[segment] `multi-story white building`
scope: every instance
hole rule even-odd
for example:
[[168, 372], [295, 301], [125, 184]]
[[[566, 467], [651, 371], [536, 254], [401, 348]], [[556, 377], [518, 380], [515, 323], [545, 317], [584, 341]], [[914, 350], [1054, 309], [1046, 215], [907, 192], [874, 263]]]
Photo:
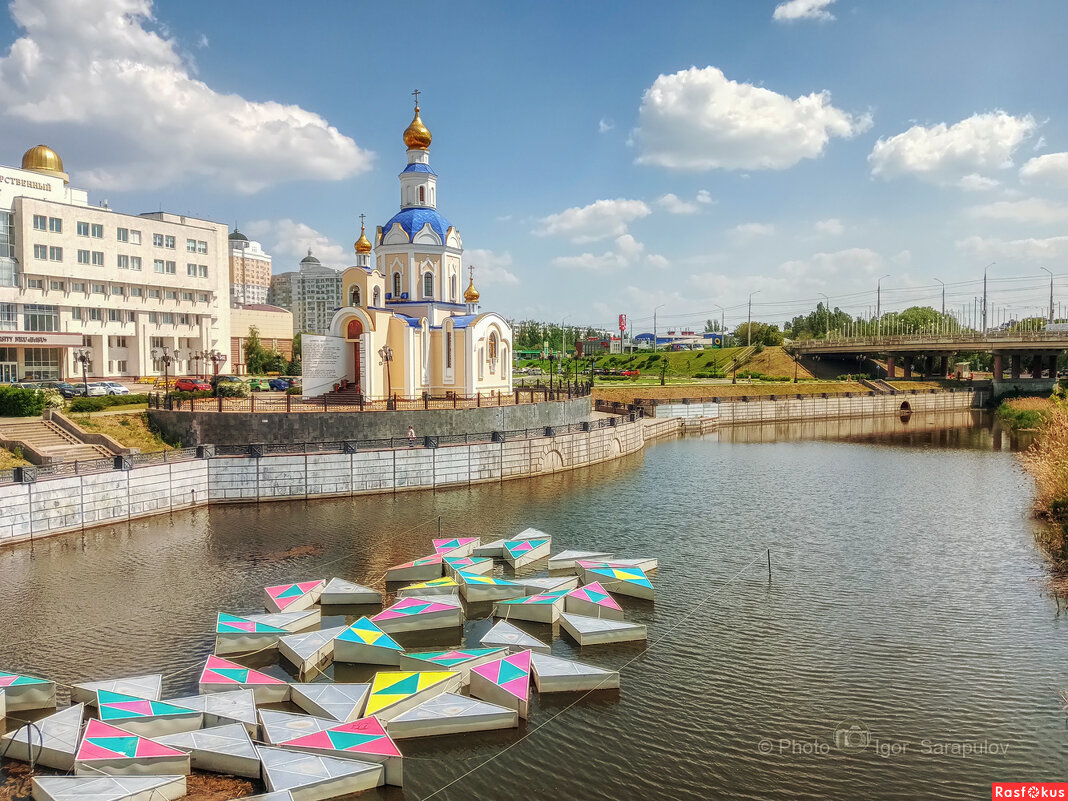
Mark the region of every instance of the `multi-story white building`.
[[229, 347], [229, 278], [227, 225], [164, 212], [130, 215], [114, 212], [105, 205], [89, 206], [86, 191], [72, 189], [58, 154], [40, 144], [24, 154], [21, 170], [0, 165], [0, 381], [72, 378], [82, 375], [72, 351], [83, 346], [91, 350], [90, 377], [129, 378], [162, 374], [165, 365], [152, 359], [152, 348], [165, 346], [180, 351], [180, 361], [169, 366], [170, 375], [196, 371], [193, 353], [215, 349], [225, 353]]
[[338, 271], [325, 266], [309, 250], [308, 255], [301, 260], [299, 271], [273, 275], [267, 303], [292, 311], [295, 333], [307, 332], [315, 334], [324, 334], [329, 327], [334, 311], [342, 305], [342, 274]]
[[236, 228], [228, 237], [230, 274], [230, 297], [231, 305], [258, 305], [266, 304], [272, 275], [272, 257], [264, 251], [259, 242], [250, 240]]

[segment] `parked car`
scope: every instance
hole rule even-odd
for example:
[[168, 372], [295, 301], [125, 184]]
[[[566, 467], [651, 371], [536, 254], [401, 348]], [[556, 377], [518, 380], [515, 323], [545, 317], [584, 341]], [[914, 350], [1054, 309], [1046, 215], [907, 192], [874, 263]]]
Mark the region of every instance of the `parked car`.
[[232, 375], [218, 375], [211, 378], [210, 383], [210, 388], [214, 391], [220, 383], [242, 383], [242, 381], [239, 377]]
[[174, 385], [176, 390], [185, 392], [208, 391], [212, 390], [211, 384], [206, 381], [196, 378], [185, 377], [176, 380]]
[[283, 377], [276, 377], [270, 379], [268, 383], [271, 390], [276, 391], [284, 391], [293, 386], [293, 382], [291, 379]]
[[34, 383], [34, 387], [38, 389], [55, 389], [59, 391], [63, 397], [67, 399], [80, 396], [84, 396], [86, 393], [84, 385], [80, 383], [76, 385], [68, 382], [58, 381], [42, 381]]
[[130, 393], [128, 388], [117, 382], [105, 381], [103, 382], [97, 382], [106, 389], [106, 394], [115, 396], [120, 395], [129, 395]]
[[631, 370], [623, 370], [622, 375], [626, 377], [639, 377], [641, 374], [640, 370], [636, 369]]
[[[87, 395], [90, 397], [99, 397], [108, 395], [107, 387], [102, 383], [94, 382], [87, 385]], [[86, 392], [86, 388], [82, 387], [83, 392]]]
[[251, 391], [269, 391], [271, 388], [269, 380], [265, 378], [250, 378], [247, 382]]

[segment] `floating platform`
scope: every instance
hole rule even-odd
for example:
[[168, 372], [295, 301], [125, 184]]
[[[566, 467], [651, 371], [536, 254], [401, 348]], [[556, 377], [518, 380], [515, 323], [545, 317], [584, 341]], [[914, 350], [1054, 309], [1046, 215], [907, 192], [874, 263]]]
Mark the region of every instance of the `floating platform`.
[[199, 680], [199, 690], [200, 694], [228, 691], [238, 689], [249, 689], [253, 691], [257, 704], [278, 703], [289, 700], [290, 688], [288, 683], [259, 671], [248, 668], [210, 654]]
[[571, 569], [576, 567], [576, 562], [580, 560], [607, 560], [611, 558], [612, 554], [607, 552], [575, 550], [566, 550], [558, 554], [549, 557], [548, 564], [548, 568], [550, 571]]
[[622, 621], [579, 615], [565, 612], [561, 615], [560, 622], [562, 628], [581, 646], [646, 640], [647, 634], [645, 625]]
[[654, 600], [654, 591], [653, 586], [643, 570], [637, 567], [583, 567], [583, 581], [585, 585], [595, 581], [599, 582], [604, 589], [617, 594], [649, 600]]
[[340, 722], [349, 722], [361, 717], [370, 689], [370, 684], [364, 683], [337, 684], [333, 683], [292, 684], [291, 701], [311, 716], [333, 719]]
[[464, 538], [441, 539], [433, 539], [432, 543], [436, 553], [443, 556], [460, 557], [470, 556], [476, 547], [480, 545], [481, 541], [479, 537], [462, 537]]
[[201, 711], [163, 701], [155, 701], [103, 690], [97, 692], [99, 716], [101, 720], [112, 725], [119, 726], [126, 731], [143, 737], [152, 738], [200, 729], [203, 725], [203, 715]]
[[488, 557], [493, 558], [498, 557], [502, 557], [504, 553], [504, 544], [505, 540], [503, 538], [486, 543], [482, 543], [472, 549], [472, 557]]
[[399, 666], [399, 656], [403, 648], [369, 618], [365, 616], [356, 621], [336, 638], [334, 646], [334, 661], [339, 662], [391, 666]]
[[215, 653], [221, 655], [256, 652], [276, 647], [279, 639], [289, 633], [284, 629], [226, 613], [219, 613], [217, 619]]
[[322, 630], [283, 636], [278, 642], [278, 650], [281, 656], [298, 668], [301, 674], [320, 666], [333, 662], [335, 638], [348, 629], [347, 625]]
[[317, 607], [311, 609], [276, 613], [241, 615], [245, 619], [283, 629], [290, 633], [298, 633], [318, 629], [321, 624], [321, 610]]
[[259, 738], [259, 725], [254, 692], [248, 688], [229, 691], [167, 699], [168, 703], [201, 711], [204, 717], [204, 726], [210, 728], [235, 723], [241, 724], [251, 736]]
[[524, 566], [548, 557], [551, 551], [551, 539], [525, 539], [505, 541], [503, 557], [508, 564], [514, 569]]
[[436, 554], [391, 567], [386, 571], [385, 578], [386, 582], [402, 582], [425, 581], [443, 576], [442, 555]]
[[145, 675], [113, 680], [81, 683], [73, 685], [71, 689], [71, 702], [85, 703], [89, 706], [95, 706], [97, 702], [97, 693], [103, 690], [153, 700], [159, 700], [162, 686], [162, 674], [147, 674]]
[[55, 682], [23, 674], [0, 672], [0, 689], [3, 693], [3, 708], [7, 710], [0, 717], [13, 712], [27, 710], [56, 708], [56, 687]]
[[455, 595], [426, 597], [413, 596], [400, 599], [391, 606], [369, 619], [385, 632], [400, 632], [459, 627], [463, 625], [463, 608]]
[[186, 776], [182, 775], [164, 776], [34, 776], [32, 793], [34, 801], [176, 801], [187, 794]]
[[338, 721], [308, 715], [262, 709], [258, 711], [263, 741], [273, 745], [308, 734], [322, 731], [335, 725]]
[[444, 693], [423, 703], [412, 709], [399, 715], [387, 723], [387, 730], [394, 739], [436, 736], [513, 728], [518, 727], [518, 714], [517, 710], [477, 699], [451, 693]]
[[[656, 571], [658, 568], [658, 560], [655, 558], [610, 558], [603, 560], [579, 560], [584, 563], [581, 567], [604, 567], [637, 568], [647, 572]], [[579, 567], [579, 561], [575, 563]]]
[[475, 556], [457, 557], [445, 556], [442, 561], [446, 575], [455, 579], [458, 571], [479, 575], [483, 575], [492, 572], [494, 563], [492, 558]]
[[383, 601], [381, 593], [372, 588], [335, 577], [328, 582], [320, 595], [319, 602], [320, 606], [339, 605], [352, 605], [379, 604]]
[[287, 790], [294, 801], [323, 801], [372, 789], [384, 784], [384, 767], [379, 764], [348, 759], [340, 759], [261, 746], [257, 748], [262, 764], [263, 780], [271, 793]]
[[551, 540], [551, 536], [545, 532], [532, 527], [529, 527], [509, 539], [516, 540], [549, 539]]
[[190, 771], [190, 758], [187, 753], [147, 738], [135, 735], [96, 719], [90, 719], [75, 757], [74, 769], [76, 775], [87, 775], [98, 776], [102, 773], [112, 775], [188, 775]]
[[483, 646], [490, 647], [503, 647], [514, 653], [524, 650], [529, 650], [548, 654], [551, 650], [550, 646], [513, 625], [503, 620], [495, 624], [480, 641]]
[[261, 765], [258, 753], [244, 726], [235, 723], [217, 727], [159, 737], [158, 742], [188, 753], [190, 757], [191, 767], [198, 770], [257, 779], [261, 777]]
[[429, 581], [410, 584], [396, 591], [397, 598], [419, 596], [454, 595], [458, 592], [459, 584], [453, 577], [441, 577]]
[[474, 603], [524, 597], [527, 591], [523, 586], [504, 579], [500, 579], [487, 575], [479, 575], [458, 571], [457, 576], [461, 585], [460, 591], [467, 602]]
[[539, 693], [568, 692], [620, 688], [620, 672], [604, 669], [583, 663], [544, 654], [534, 653], [531, 658], [531, 667], [534, 683]]
[[595, 580], [582, 587], [568, 592], [565, 597], [563, 611], [586, 616], [605, 618], [615, 620], [624, 620], [623, 610], [602, 585]]
[[520, 718], [528, 718], [529, 708], [531, 651], [527, 650], [472, 668], [469, 694], [485, 701], [516, 710]]
[[379, 719], [373, 716], [338, 725], [324, 731], [308, 735], [283, 743], [281, 747], [292, 750], [314, 753], [329, 757], [353, 759], [382, 764], [385, 770], [384, 780], [387, 785], [402, 786], [403, 782], [402, 755]]
[[507, 650], [502, 648], [478, 648], [416, 653], [402, 653], [400, 668], [407, 670], [446, 669], [461, 672], [462, 683], [466, 685], [469, 680], [469, 674], [472, 667], [490, 662], [507, 655]]
[[298, 583], [277, 585], [264, 588], [264, 605], [268, 612], [298, 611], [306, 609], [317, 603], [326, 584], [326, 580], [314, 580]]
[[461, 673], [454, 671], [422, 671], [416, 672], [399, 671], [395, 672], [380, 672], [375, 675], [364, 713], [367, 716], [376, 716], [381, 720], [388, 722], [398, 715], [421, 704], [425, 701], [440, 694], [459, 690], [462, 680]]
[[77, 703], [72, 706], [17, 729], [0, 738], [0, 754], [9, 758], [63, 771], [73, 770], [75, 756], [80, 742], [85, 709], [85, 704]]
[[527, 595], [533, 595], [566, 591], [577, 588], [579, 584], [579, 576], [558, 576], [545, 578], [511, 579], [514, 583], [521, 585], [525, 588]]
[[563, 609], [566, 592], [562, 590], [557, 592], [532, 595], [517, 599], [496, 602], [493, 611], [493, 616], [539, 623], [551, 624], [556, 622]]

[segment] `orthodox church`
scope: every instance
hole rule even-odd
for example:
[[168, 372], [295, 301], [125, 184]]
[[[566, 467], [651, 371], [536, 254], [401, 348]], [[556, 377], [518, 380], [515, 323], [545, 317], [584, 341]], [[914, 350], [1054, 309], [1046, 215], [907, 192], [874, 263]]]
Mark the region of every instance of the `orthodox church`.
[[[407, 149], [407, 164], [400, 174], [401, 210], [376, 230], [373, 243], [367, 238], [364, 225], [355, 244], [356, 264], [342, 272], [343, 306], [334, 313], [325, 343], [304, 341], [305, 358], [324, 344], [334, 376], [319, 363], [318, 383], [337, 383], [344, 378], [367, 398], [406, 397], [483, 394], [512, 391], [512, 330], [506, 319], [494, 312], [481, 312], [472, 267], [467, 288], [460, 293], [464, 277], [463, 244], [459, 231], [437, 211], [437, 177], [428, 160], [432, 136], [420, 117], [420, 108], [416, 104], [414, 118], [402, 136]], [[315, 379], [305, 367], [305, 393], [315, 394]]]

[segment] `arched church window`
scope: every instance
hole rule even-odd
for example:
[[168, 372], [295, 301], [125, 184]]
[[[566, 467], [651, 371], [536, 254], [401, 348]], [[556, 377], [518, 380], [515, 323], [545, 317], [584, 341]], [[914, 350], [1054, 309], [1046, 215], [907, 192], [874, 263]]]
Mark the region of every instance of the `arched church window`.
[[424, 297], [432, 297], [434, 292], [433, 273], [428, 272], [423, 275], [423, 293]]
[[393, 275], [393, 296], [394, 300], [399, 300], [401, 295], [401, 276], [399, 272], [395, 272]]
[[498, 352], [498, 338], [496, 332], [491, 332], [488, 343], [488, 358], [491, 363], [496, 361]]
[[420, 203], [425, 203], [425, 187], [420, 186], [418, 190], [419, 200]]
[[453, 366], [453, 332], [451, 327], [445, 332], [445, 367], [450, 370]]
[[350, 305], [355, 306], [361, 306], [361, 292], [359, 287], [355, 286], [351, 288], [350, 295]]
[[378, 287], [375, 287], [373, 293], [373, 307], [380, 307], [380, 291]]
[[452, 275], [450, 281], [450, 298], [452, 302], [456, 302], [457, 298], [457, 279], [455, 275]]

